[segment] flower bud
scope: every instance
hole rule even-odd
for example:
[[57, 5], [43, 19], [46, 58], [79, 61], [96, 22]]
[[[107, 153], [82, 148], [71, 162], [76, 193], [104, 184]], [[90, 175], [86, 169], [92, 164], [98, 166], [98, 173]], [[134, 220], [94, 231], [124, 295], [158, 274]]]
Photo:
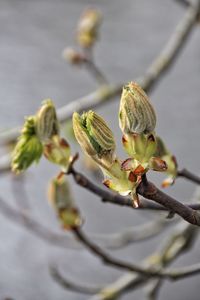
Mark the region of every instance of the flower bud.
[[70, 63], [74, 65], [79, 65], [86, 61], [85, 57], [80, 53], [72, 48], [67, 47], [67, 48], [64, 49], [63, 54], [63, 58]]
[[87, 9], [83, 14], [78, 25], [78, 30], [77, 37], [78, 43], [79, 43], [81, 47], [87, 48], [93, 46], [93, 45], [96, 41], [98, 36], [98, 30], [101, 23], [102, 17], [99, 11], [98, 11], [94, 9]]
[[156, 115], [152, 105], [151, 104], [148, 97], [141, 87], [137, 83], [131, 82], [129, 84], [123, 87], [123, 89], [120, 103], [119, 116], [119, 124], [121, 129], [123, 133], [135, 133], [140, 134], [145, 133], [143, 134], [149, 133], [154, 131], [156, 124]]
[[73, 229], [79, 227], [82, 223], [82, 221], [79, 212], [74, 203], [73, 199], [68, 182], [64, 176], [59, 177], [52, 179], [49, 186], [48, 193], [48, 197], [50, 201], [51, 204], [55, 210], [57, 214], [59, 220], [61, 224], [64, 229]]
[[73, 127], [75, 136], [78, 142], [84, 151], [95, 160], [104, 162], [111, 165], [115, 157], [115, 142], [113, 134], [103, 119], [94, 112], [89, 110], [87, 113], [82, 114], [82, 116], [75, 112], [73, 115]]
[[53, 163], [61, 166], [64, 172], [67, 171], [69, 165], [70, 153], [70, 147], [66, 140], [62, 138], [61, 139], [58, 135], [54, 135], [48, 143], [44, 145], [44, 152], [43, 150], [44, 155], [49, 161]]
[[48, 99], [44, 101], [40, 109], [36, 115], [36, 133], [41, 142], [45, 142], [49, 140], [52, 136], [60, 134], [59, 133], [59, 126], [56, 113], [55, 107], [52, 101], [53, 100]]
[[26, 170], [33, 162], [38, 162], [42, 155], [43, 150], [43, 146], [38, 138], [35, 134], [35, 119], [34, 117], [30, 117], [28, 118], [27, 118], [21, 132], [21, 134], [15, 147], [12, 153], [12, 157], [11, 166], [13, 171], [17, 173], [19, 173]]

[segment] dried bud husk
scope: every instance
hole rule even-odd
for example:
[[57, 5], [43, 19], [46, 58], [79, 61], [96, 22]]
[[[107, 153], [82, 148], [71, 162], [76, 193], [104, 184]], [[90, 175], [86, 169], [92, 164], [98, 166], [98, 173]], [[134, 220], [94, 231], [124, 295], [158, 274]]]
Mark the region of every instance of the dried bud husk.
[[98, 37], [98, 31], [102, 20], [102, 16], [98, 10], [94, 9], [87, 9], [82, 15], [78, 25], [77, 34], [77, 40], [80, 46], [84, 48], [88, 48], [93, 46], [96, 41]]
[[52, 101], [53, 100], [48, 99], [44, 100], [42, 105], [39, 111], [37, 112], [36, 117], [36, 133], [41, 142], [44, 143], [50, 139], [53, 137], [51, 136], [58, 135], [59, 133], [59, 126], [56, 113], [55, 107]]
[[70, 63], [74, 65], [79, 65], [85, 62], [86, 62], [86, 58], [80, 53], [72, 48], [67, 47], [67, 48], [64, 49], [63, 54], [63, 58]]
[[159, 157], [164, 161], [165, 161], [167, 165], [167, 169], [166, 172], [168, 175], [168, 177], [163, 181], [162, 186], [163, 187], [167, 187], [173, 184], [177, 176], [178, 169], [178, 165], [175, 156], [171, 154], [172, 153], [168, 150], [163, 141], [160, 137], [157, 136], [156, 138], [157, 142], [157, 149], [154, 155]]
[[68, 230], [77, 228], [81, 226], [82, 222], [79, 211], [75, 205], [70, 189], [69, 184], [64, 176], [59, 176], [59, 177], [52, 179], [49, 186], [48, 193], [48, 197], [51, 204], [55, 210], [59, 220], [63, 228]]
[[149, 165], [150, 169], [155, 170], [153, 171], [165, 172], [168, 168], [166, 161], [165, 161], [158, 157], [152, 157], [149, 162]]
[[104, 120], [93, 111], [89, 111], [82, 114], [82, 116], [75, 112], [73, 115], [73, 127], [75, 136], [78, 142], [84, 151], [86, 153], [94, 159], [98, 163], [107, 167], [111, 166], [115, 158], [115, 149], [116, 147], [114, 137], [112, 132], [107, 125]]
[[42, 155], [43, 150], [43, 146], [39, 139], [38, 138], [35, 132], [35, 117], [28, 117], [25, 121], [25, 123], [21, 131], [21, 134], [14, 149], [12, 153], [12, 158], [11, 165], [12, 169], [15, 173], [19, 173], [25, 171], [33, 162], [37, 163], [40, 159]]
[[120, 103], [119, 116], [119, 124], [121, 129], [123, 133], [127, 134], [132, 133], [141, 134], [145, 134], [153, 132], [155, 128], [156, 124], [156, 115], [153, 107], [150, 102], [148, 97], [141, 87], [135, 82], [130, 82], [129, 84], [123, 87], [123, 89]]
[[54, 136], [53, 136], [49, 142], [44, 145], [44, 152], [43, 150], [44, 155], [49, 161], [62, 167], [62, 169], [65, 173], [68, 169], [68, 168], [70, 160], [70, 153], [71, 153], [69, 144], [67, 142], [64, 138], [60, 138], [60, 136], [56, 135]]

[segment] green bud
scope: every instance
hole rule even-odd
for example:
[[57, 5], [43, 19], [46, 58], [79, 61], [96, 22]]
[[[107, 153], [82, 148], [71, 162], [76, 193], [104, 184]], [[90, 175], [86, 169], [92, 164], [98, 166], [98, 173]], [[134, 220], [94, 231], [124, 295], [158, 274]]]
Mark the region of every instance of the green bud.
[[62, 138], [61, 139], [58, 135], [54, 135], [49, 142], [44, 145], [44, 152], [43, 150], [44, 155], [49, 161], [62, 167], [62, 168], [64, 172], [67, 171], [69, 165], [70, 155], [70, 147], [66, 140]]
[[46, 100], [44, 100], [42, 105], [40, 109], [36, 115], [36, 133], [41, 142], [45, 142], [49, 140], [52, 136], [60, 134], [59, 133], [59, 126], [56, 113], [55, 107], [52, 101], [53, 100], [48, 99]]
[[104, 120], [93, 111], [89, 111], [86, 113], [82, 114], [82, 116], [75, 112], [73, 115], [73, 127], [75, 136], [82, 149], [98, 163], [100, 164], [102, 163], [108, 165], [112, 164], [115, 158], [115, 146], [116, 148], [114, 137], [112, 132], [107, 125]]
[[38, 138], [35, 133], [35, 119], [34, 117], [30, 117], [28, 118], [27, 118], [21, 132], [21, 134], [15, 147], [13, 151], [12, 156], [11, 166], [13, 171], [17, 173], [19, 173], [26, 170], [33, 162], [38, 162], [42, 155], [43, 150], [43, 146]]
[[73, 229], [79, 227], [82, 223], [82, 221], [79, 212], [74, 203], [74, 202], [70, 189], [69, 184], [64, 176], [59, 176], [56, 178], [52, 179], [52, 180], [49, 185], [48, 193], [48, 197], [51, 204], [55, 210], [59, 220], [61, 224], [64, 229]]
[[102, 17], [100, 13], [100, 12], [95, 9], [87, 9], [82, 15], [78, 25], [77, 36], [77, 40], [80, 46], [86, 48], [92, 47], [93, 45], [96, 41], [98, 37], [98, 33], [99, 27], [101, 23]]
[[121, 129], [123, 133], [135, 133], [140, 134], [145, 133], [149, 133], [154, 131], [156, 124], [156, 115], [152, 105], [151, 104], [148, 97], [141, 87], [137, 83], [131, 82], [129, 84], [123, 87], [123, 89], [120, 103], [119, 116], [119, 124]]

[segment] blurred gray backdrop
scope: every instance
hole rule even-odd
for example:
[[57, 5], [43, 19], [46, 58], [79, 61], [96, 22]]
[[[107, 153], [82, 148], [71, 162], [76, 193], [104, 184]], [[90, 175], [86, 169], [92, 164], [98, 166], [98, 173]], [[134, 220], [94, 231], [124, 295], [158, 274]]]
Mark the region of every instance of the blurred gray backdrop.
[[[73, 45], [76, 23], [83, 9], [91, 5], [103, 10], [104, 20], [101, 30], [101, 39], [95, 50], [95, 56], [97, 63], [104, 71], [113, 83], [130, 81], [142, 74], [147, 67], [160, 51], [184, 12], [184, 8], [180, 6], [172, 0], [109, 0], [0, 0], [0, 128], [5, 129], [21, 124], [25, 116], [34, 113], [43, 99], [49, 97], [53, 99], [57, 108], [95, 89], [97, 83], [83, 70], [79, 70], [70, 66], [61, 58], [63, 47]], [[111, 282], [119, 276], [122, 272], [104, 266], [86, 250], [76, 251], [50, 246], [0, 214], [0, 258], [0, 300], [8, 296], [16, 300], [51, 300], [56, 299], [83, 300], [89, 297], [72, 293], [61, 288], [50, 278], [48, 266], [51, 261], [56, 261], [63, 274], [79, 281], [104, 284]], [[198, 174], [200, 170], [199, 152], [200, 148], [200, 95], [200, 28], [196, 27], [187, 44], [173, 68], [160, 82], [151, 95], [158, 116], [157, 131], [165, 139], [173, 153], [177, 156], [181, 167], [186, 167]], [[72, 184], [76, 199], [86, 220], [85, 229], [89, 232], [115, 232], [128, 226], [143, 224], [155, 217], [152, 213], [133, 211], [129, 209], [103, 204], [96, 197]], [[46, 190], [49, 179], [56, 174], [57, 169], [44, 160], [39, 166], [31, 168], [25, 181], [25, 186], [33, 215], [50, 228], [59, 231], [59, 227], [53, 212], [47, 203]], [[181, 299], [199, 300], [200, 277], [196, 276], [176, 283], [166, 282], [161, 291], [160, 300]], [[150, 241], [132, 245], [114, 254], [138, 263], [161, 243], [160, 237]], [[97, 110], [108, 122], [115, 133], [116, 137], [120, 142], [120, 132], [117, 125], [117, 114], [119, 99]], [[168, 192], [179, 200], [186, 201], [191, 197], [195, 185], [180, 179], [173, 188], [169, 188]], [[0, 196], [10, 203], [15, 204], [15, 196], [12, 191], [11, 175], [0, 179]], [[199, 243], [197, 243], [190, 255], [182, 256], [177, 260], [174, 266], [198, 262], [200, 260]], [[141, 287], [137, 292], [126, 294], [123, 300], [146, 299]], [[160, 184], [160, 176], [152, 175], [155, 182]], [[81, 151], [75, 144], [72, 149]], [[123, 154], [119, 145], [119, 154]], [[166, 238], [167, 232], [161, 237]]]

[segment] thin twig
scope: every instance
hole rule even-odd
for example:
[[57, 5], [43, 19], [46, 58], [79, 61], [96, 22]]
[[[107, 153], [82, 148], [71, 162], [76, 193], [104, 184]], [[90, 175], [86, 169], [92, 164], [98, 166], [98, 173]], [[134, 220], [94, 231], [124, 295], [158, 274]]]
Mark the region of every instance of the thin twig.
[[[177, 225], [178, 229], [176, 235], [169, 236], [169, 238], [162, 248], [156, 251], [145, 259], [141, 264], [145, 267], [154, 267], [158, 268], [166, 266], [169, 264], [184, 252], [189, 250], [193, 244], [195, 240], [197, 231], [197, 227], [191, 225], [183, 222]], [[123, 275], [113, 283], [107, 286], [101, 291], [88, 300], [108, 300], [112, 297], [116, 296], [116, 298], [127, 291], [132, 290], [148, 282], [151, 278], [142, 276], [134, 273], [128, 273]]]
[[[86, 248], [88, 248], [91, 252], [97, 256], [105, 263], [114, 267], [116, 267], [123, 270], [127, 270], [138, 273], [145, 276], [152, 277], [164, 278], [173, 280], [176, 279], [176, 280], [191, 275], [195, 275], [199, 273], [200, 271], [200, 264], [192, 266], [182, 268], [178, 269], [164, 270], [158, 270], [151, 268], [147, 268], [129, 263], [120, 260], [113, 257], [108, 254], [101, 248], [87, 237], [80, 228], [77, 228], [73, 230], [74, 235], [78, 238], [78, 240], [82, 242]], [[194, 267], [197, 266], [196, 268]]]
[[100, 242], [101, 246], [102, 244], [108, 249], [113, 249], [113, 250], [122, 248], [136, 242], [146, 241], [146, 240], [151, 238], [157, 235], [165, 229], [170, 225], [172, 225], [171, 220], [170, 221], [162, 218], [155, 221], [151, 221], [143, 225], [136, 226], [124, 229], [122, 232], [113, 233], [109, 234], [96, 235], [94, 236], [95, 240]]
[[200, 184], [200, 177], [192, 173], [186, 169], [185, 168], [183, 169], [178, 171], [178, 176], [181, 177], [182, 177], [191, 181], [195, 183]]
[[108, 85], [108, 81], [106, 77], [102, 72], [92, 60], [87, 60], [87, 58], [84, 65], [91, 74], [95, 79], [100, 86], [103, 85]]
[[[62, 235], [51, 230], [35, 219], [27, 212], [15, 208], [0, 198], [0, 214], [1, 214], [16, 224], [21, 226], [28, 230], [37, 237], [53, 246], [64, 248], [79, 249], [82, 247], [80, 243], [72, 238]], [[124, 229], [124, 231], [112, 234], [90, 234], [91, 239], [106, 247], [104, 248], [117, 249], [127, 246], [132, 243], [146, 240], [151, 237], [155, 236], [161, 232], [167, 225], [171, 225], [171, 221], [169, 222], [166, 220], [158, 220], [149, 222], [141, 226], [136, 226]]]
[[91, 286], [87, 285], [84, 283], [80, 284], [75, 281], [70, 280], [65, 277], [65, 279], [61, 274], [56, 266], [52, 265], [51, 265], [49, 269], [50, 270], [50, 274], [55, 281], [64, 288], [72, 291], [84, 294], [94, 294], [99, 292], [102, 288], [103, 287]]
[[0, 213], [4, 215], [6, 217], [11, 221], [23, 227], [24, 227], [37, 237], [50, 244], [54, 246], [57, 246], [65, 248], [73, 248], [73, 249], [78, 247], [77, 242], [75, 242], [72, 238], [65, 236], [67, 235], [62, 235], [50, 230], [49, 227], [47, 227], [40, 223], [36, 220], [29, 214], [14, 208], [9, 204], [1, 198], [0, 199]]
[[142, 86], [145, 86], [146, 90], [152, 89], [152, 88], [161, 78], [171, 66], [174, 62], [182, 49], [182, 47], [186, 42], [198, 18], [200, 9], [200, 0], [194, 0], [187, 8], [184, 16], [175, 29], [169, 40], [162, 51], [159, 55], [146, 71], [145, 75], [141, 78], [140, 82]]
[[187, 7], [191, 5], [191, 1], [187, 0], [174, 0], [185, 7]]

